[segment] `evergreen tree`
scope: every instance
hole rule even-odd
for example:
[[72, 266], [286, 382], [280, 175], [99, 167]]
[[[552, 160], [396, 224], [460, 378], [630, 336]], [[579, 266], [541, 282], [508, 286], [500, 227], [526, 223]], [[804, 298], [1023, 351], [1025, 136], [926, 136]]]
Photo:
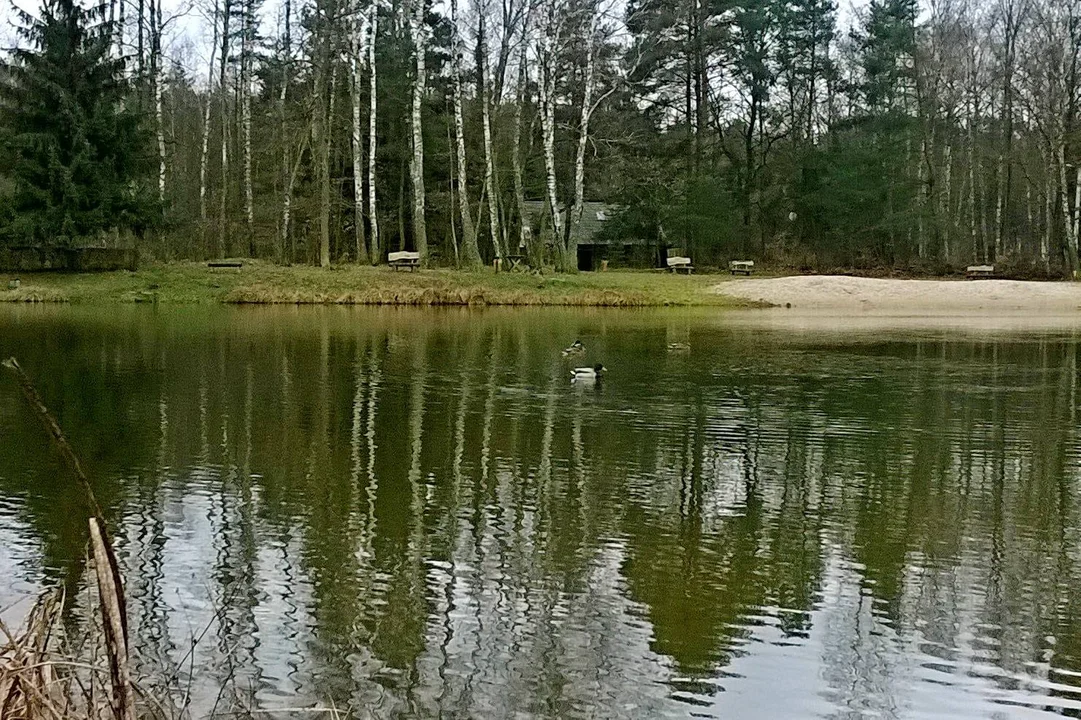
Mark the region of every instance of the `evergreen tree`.
[[38, 18], [20, 12], [19, 35], [25, 46], [12, 52], [0, 88], [0, 169], [9, 184], [0, 234], [10, 242], [68, 246], [112, 231], [141, 230], [153, 217], [153, 198], [147, 192], [150, 151], [149, 137], [132, 103], [125, 103], [129, 88], [123, 74], [123, 60], [112, 56], [113, 27], [106, 19], [107, 5], [82, 8], [73, 0], [46, 0]]

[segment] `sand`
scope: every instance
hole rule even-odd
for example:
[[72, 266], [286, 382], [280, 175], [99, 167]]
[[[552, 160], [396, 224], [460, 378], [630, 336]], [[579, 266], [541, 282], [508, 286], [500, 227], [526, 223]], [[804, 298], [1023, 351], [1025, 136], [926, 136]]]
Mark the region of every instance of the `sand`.
[[996, 280], [924, 280], [878, 279], [841, 276], [793, 276], [777, 278], [732, 280], [713, 287], [717, 293], [776, 305], [802, 311], [827, 311], [834, 314], [913, 316], [998, 315], [1081, 315], [1081, 283]]

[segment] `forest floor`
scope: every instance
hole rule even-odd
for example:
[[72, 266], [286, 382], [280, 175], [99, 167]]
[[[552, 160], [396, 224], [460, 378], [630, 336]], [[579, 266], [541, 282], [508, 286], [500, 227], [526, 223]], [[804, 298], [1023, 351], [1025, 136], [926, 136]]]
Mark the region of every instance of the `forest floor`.
[[388, 268], [342, 265], [326, 269], [309, 266], [282, 266], [256, 261], [245, 261], [240, 269], [211, 269], [204, 263], [169, 263], [138, 270], [87, 274], [63, 273], [23, 273], [18, 289], [8, 289], [13, 273], [0, 274], [0, 302], [62, 302], [103, 304], [133, 302], [180, 304], [219, 303], [284, 304], [451, 305], [533, 305], [639, 307], [652, 306], [694, 306], [751, 307], [757, 303], [712, 291], [722, 279], [721, 275], [677, 276], [655, 271], [613, 271], [593, 273], [535, 275], [525, 271], [496, 273], [489, 269], [472, 272], [439, 269], [397, 272]]
[[1081, 310], [1081, 283], [1054, 281], [1023, 281], [990, 279], [966, 280], [883, 279], [828, 275], [813, 275], [735, 280], [716, 284], [713, 291], [725, 297], [809, 311], [894, 315], [1016, 314], [1022, 313], [1073, 314]]

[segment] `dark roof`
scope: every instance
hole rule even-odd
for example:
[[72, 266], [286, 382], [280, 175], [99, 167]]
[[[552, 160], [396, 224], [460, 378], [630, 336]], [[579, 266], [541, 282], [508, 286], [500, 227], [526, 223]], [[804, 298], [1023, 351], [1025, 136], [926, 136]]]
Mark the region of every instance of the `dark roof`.
[[[608, 244], [608, 240], [598, 240], [594, 238], [600, 232], [606, 222], [623, 209], [623, 206], [599, 202], [585, 201], [583, 205], [582, 219], [577, 231], [577, 239], [579, 244]], [[525, 208], [530, 218], [531, 224], [535, 227], [539, 225], [542, 213], [546, 212], [547, 204], [544, 200], [525, 200]], [[565, 218], [565, 213], [561, 207], [560, 215]], [[634, 242], [627, 240], [623, 242]]]

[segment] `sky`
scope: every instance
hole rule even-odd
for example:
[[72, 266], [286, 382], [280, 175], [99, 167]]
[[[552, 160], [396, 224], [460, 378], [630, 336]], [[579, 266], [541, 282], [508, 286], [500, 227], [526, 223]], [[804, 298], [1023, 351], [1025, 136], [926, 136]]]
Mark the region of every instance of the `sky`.
[[[171, 58], [179, 58], [198, 83], [205, 82], [207, 76], [206, 67], [210, 57], [210, 47], [213, 37], [212, 28], [208, 19], [213, 0], [163, 0], [163, 17], [166, 25], [165, 54]], [[260, 12], [260, 28], [262, 36], [269, 37], [276, 34], [283, 0], [264, 0]], [[847, 28], [858, 13], [859, 9], [867, 4], [870, 0], [838, 0], [838, 23], [841, 28]], [[0, 31], [0, 43], [4, 48], [12, 47], [16, 40], [13, 12], [5, 7], [0, 13], [4, 21]], [[13, 5], [34, 15], [41, 3], [37, 0], [11, 0]], [[128, 0], [128, 17], [135, 16], [133, 0]], [[435, 0], [437, 5], [443, 5], [442, 0]]]

